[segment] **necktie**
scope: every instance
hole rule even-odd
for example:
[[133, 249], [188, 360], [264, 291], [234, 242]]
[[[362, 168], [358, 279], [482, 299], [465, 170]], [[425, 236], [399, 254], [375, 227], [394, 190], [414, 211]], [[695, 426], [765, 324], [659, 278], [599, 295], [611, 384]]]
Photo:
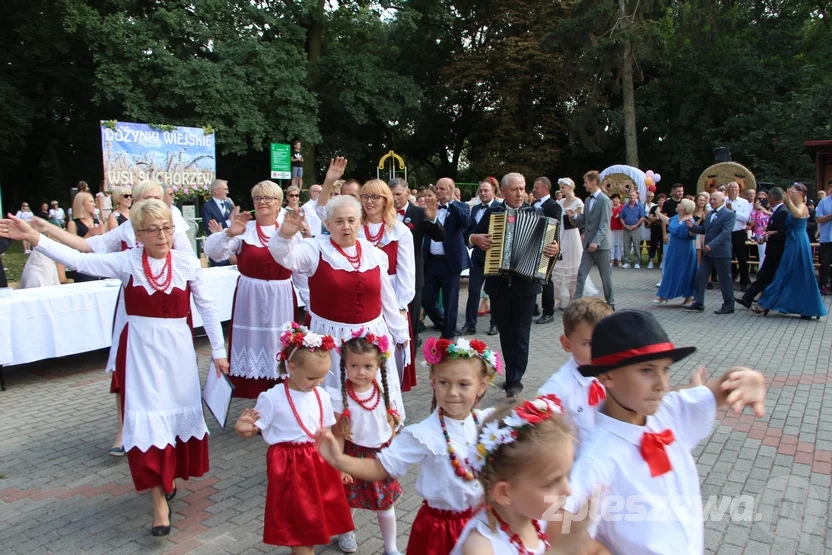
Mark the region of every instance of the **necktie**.
[[645, 432], [642, 437], [640, 450], [643, 458], [648, 465], [652, 477], [658, 477], [672, 470], [672, 467], [668, 456], [666, 452], [666, 446], [672, 444], [675, 439], [671, 430], [668, 429], [658, 433]]
[[446, 204], [438, 206], [439, 210], [446, 210], [448, 209], [448, 205]]
[[404, 209], [397, 209], [397, 213], [403, 216], [405, 215], [406, 211], [406, 209], [402, 208]]
[[591, 384], [589, 389], [588, 400], [589, 405], [593, 407], [606, 398], [606, 395], [604, 387], [597, 380], [593, 380]]

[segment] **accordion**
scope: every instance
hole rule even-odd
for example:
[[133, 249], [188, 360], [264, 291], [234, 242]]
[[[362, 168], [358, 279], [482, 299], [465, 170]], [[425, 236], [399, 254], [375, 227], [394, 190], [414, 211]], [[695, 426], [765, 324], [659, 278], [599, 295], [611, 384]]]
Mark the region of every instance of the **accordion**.
[[485, 253], [484, 276], [492, 276], [506, 274], [514, 274], [540, 282], [546, 282], [550, 277], [557, 258], [546, 257], [543, 253], [544, 247], [554, 241], [559, 240], [560, 222], [533, 211], [507, 208], [505, 212], [490, 214], [489, 233], [491, 237], [491, 246]]

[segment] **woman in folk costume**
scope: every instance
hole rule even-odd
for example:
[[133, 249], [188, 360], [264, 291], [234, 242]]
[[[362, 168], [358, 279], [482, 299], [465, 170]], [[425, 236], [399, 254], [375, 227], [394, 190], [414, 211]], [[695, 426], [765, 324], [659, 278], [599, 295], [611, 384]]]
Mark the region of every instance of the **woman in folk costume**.
[[[398, 220], [391, 190], [386, 183], [380, 180], [370, 180], [364, 184], [360, 192], [360, 199], [362, 206], [362, 224], [359, 230], [359, 237], [366, 240], [383, 251], [387, 257], [388, 263], [387, 273], [397, 301], [399, 312], [411, 323], [408, 307], [415, 294], [415, 260], [413, 238], [407, 226]], [[403, 356], [396, 356], [402, 391], [406, 392], [416, 385], [415, 354], [415, 346], [412, 329], [408, 328], [411, 341], [408, 349], [403, 350]]]
[[[241, 274], [235, 290], [231, 326], [229, 334], [230, 368], [229, 377], [234, 386], [233, 397], [253, 399], [278, 383], [276, 356], [281, 351], [280, 326], [284, 323], [295, 319], [296, 300], [294, 295], [292, 272], [276, 262], [267, 249], [269, 241], [281, 224], [286, 214], [282, 208], [283, 192], [277, 184], [271, 181], [263, 181], [252, 187], [251, 194], [255, 209], [254, 221], [248, 211], [235, 216], [232, 225], [209, 236], [205, 244], [205, 251], [210, 260], [221, 261], [236, 255], [237, 267]], [[301, 241], [301, 234], [296, 234], [292, 240]]]
[[126, 321], [120, 336], [116, 372], [122, 388], [122, 408], [124, 416], [124, 443], [134, 484], [138, 491], [151, 490], [154, 510], [152, 536], [169, 535], [171, 511], [168, 502], [176, 494], [175, 479], [203, 476], [208, 470], [208, 430], [203, 416], [199, 373], [188, 316], [192, 297], [201, 314], [212, 348], [212, 357], [218, 372], [228, 372], [228, 365], [220, 322], [212, 300], [208, 297], [199, 260], [187, 253], [171, 250], [174, 231], [170, 209], [160, 200], [148, 200], [131, 209], [131, 221], [141, 246], [126, 251], [103, 254], [84, 254], [48, 239], [18, 219], [0, 221], [0, 233], [18, 240], [25, 239], [37, 243], [39, 251], [70, 268], [91, 274], [121, 279], [123, 285]]
[[[47, 235], [53, 239], [82, 253], [113, 253], [134, 248], [139, 245], [132, 222], [128, 221], [103, 234], [85, 238], [79, 237], [43, 220], [35, 219], [31, 224], [36, 230]], [[112, 372], [110, 392], [116, 394], [117, 411], [119, 416], [117, 435], [109, 452], [111, 456], [123, 456], [125, 452], [122, 439], [121, 402], [121, 385], [115, 372], [119, 341], [126, 319], [123, 288], [119, 293], [114, 315], [112, 341], [106, 368], [106, 372]], [[163, 190], [159, 184], [149, 181], [142, 181], [132, 189], [133, 207], [138, 206], [141, 202], [152, 199], [163, 200]], [[195, 256], [185, 229], [174, 228], [173, 237], [173, 249]]]
[[[327, 202], [325, 224], [331, 235], [314, 237], [298, 242], [293, 239], [303, 224], [303, 211], [290, 212], [269, 243], [269, 249], [277, 262], [294, 273], [308, 277], [310, 328], [315, 333], [332, 336], [338, 341], [351, 338], [353, 333], [363, 329], [377, 336], [384, 335], [392, 345], [406, 346], [409, 340], [407, 319], [399, 312], [399, 305], [389, 279], [385, 278], [388, 265], [387, 256], [364, 239], [358, 238], [361, 224], [361, 206], [353, 197], [342, 195]], [[400, 383], [395, 365], [391, 360], [385, 366], [393, 409], [404, 419], [404, 405], [402, 401]], [[331, 370], [325, 382], [335, 400], [341, 401], [340, 356], [333, 352]]]

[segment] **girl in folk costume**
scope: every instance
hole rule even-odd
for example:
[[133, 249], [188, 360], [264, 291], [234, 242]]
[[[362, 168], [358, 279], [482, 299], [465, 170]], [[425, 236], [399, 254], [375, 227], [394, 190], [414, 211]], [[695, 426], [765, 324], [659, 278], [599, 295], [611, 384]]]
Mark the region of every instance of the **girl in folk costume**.
[[[113, 253], [130, 249], [140, 246], [133, 224], [130, 220], [101, 235], [86, 238], [79, 237], [43, 220], [36, 219], [31, 223], [36, 230], [82, 253]], [[116, 394], [117, 412], [119, 416], [117, 435], [109, 454], [113, 456], [122, 456], [125, 452], [122, 439], [121, 398], [122, 387], [115, 372], [120, 337], [127, 318], [124, 300], [124, 289], [119, 292], [114, 315], [112, 341], [105, 372], [112, 372], [110, 391]], [[133, 207], [137, 207], [141, 202], [153, 199], [162, 201], [163, 193], [161, 186], [152, 181], [142, 181], [132, 189]], [[193, 251], [185, 229], [174, 228], [172, 242], [174, 250], [193, 255]]]
[[170, 508], [167, 502], [176, 494], [175, 479], [203, 476], [208, 470], [208, 431], [203, 417], [200, 381], [191, 329], [187, 321], [192, 297], [201, 314], [212, 348], [212, 356], [218, 372], [228, 370], [222, 331], [215, 307], [206, 292], [199, 260], [189, 254], [171, 250], [173, 227], [170, 209], [160, 200], [147, 200], [132, 208], [130, 218], [141, 247], [122, 252], [102, 254], [84, 254], [50, 240], [19, 221], [14, 221], [13, 238], [28, 237], [38, 244], [39, 251], [70, 268], [94, 275], [117, 278], [123, 282], [126, 322], [120, 336], [116, 368], [117, 380], [122, 387], [122, 408], [124, 416], [124, 445], [135, 487], [139, 491], [150, 489], [153, 497], [154, 513], [152, 533], [155, 537], [170, 533]]
[[329, 394], [321, 386], [330, 369], [330, 357], [336, 346], [334, 339], [327, 335], [318, 335], [293, 322], [285, 325], [280, 337], [283, 348], [278, 357], [281, 374], [288, 374], [284, 382], [259, 395], [255, 409], [245, 409], [235, 427], [237, 434], [246, 439], [260, 432], [270, 446], [267, 453], [267, 469], [268, 483], [263, 543], [292, 547], [292, 553], [299, 555], [314, 554], [314, 545], [328, 545], [332, 536], [348, 532], [354, 528], [339, 472], [324, 462], [315, 449], [315, 433], [328, 431], [336, 421]]
[[[571, 493], [568, 478], [574, 456], [573, 442], [571, 431], [564, 421], [564, 409], [556, 395], [544, 395], [531, 400], [510, 399], [483, 423], [472, 464], [483, 487], [487, 506], [469, 521], [451, 555], [542, 555], [550, 546], [546, 535], [548, 510], [564, 502]], [[582, 554], [609, 553], [604, 547], [584, 536]], [[559, 540], [567, 539], [565, 533]]]
[[479, 340], [468, 341], [462, 338], [453, 343], [445, 339], [429, 338], [423, 346], [425, 360], [431, 365], [430, 377], [434, 393], [432, 414], [422, 422], [407, 427], [374, 459], [359, 459], [343, 454], [336, 438], [330, 433], [319, 434], [318, 447], [323, 457], [335, 467], [354, 478], [372, 481], [404, 475], [412, 465], [419, 465], [420, 470], [415, 489], [425, 500], [413, 523], [406, 552], [410, 555], [448, 555], [468, 521], [479, 510], [483, 500], [483, 490], [470, 465], [478, 438], [478, 424], [494, 409], [475, 410], [495, 373], [502, 373], [501, 357]]
[[[385, 182], [377, 179], [366, 182], [359, 193], [362, 206], [362, 224], [358, 235], [382, 250], [388, 258], [388, 275], [397, 300], [399, 310], [409, 323], [411, 322], [408, 310], [408, 306], [415, 296], [415, 260], [413, 238], [407, 226], [398, 220], [391, 190]], [[415, 356], [415, 342], [411, 340], [410, 346], [397, 361], [402, 391], [409, 391], [416, 383]], [[409, 337], [414, 338], [413, 330], [408, 327]]]
[[[234, 295], [232, 319], [229, 335], [230, 367], [229, 377], [234, 386], [233, 397], [253, 398], [277, 384], [278, 378], [275, 360], [281, 349], [279, 329], [283, 323], [294, 320], [296, 307], [292, 272], [275, 262], [267, 247], [271, 237], [280, 226], [287, 212], [280, 208], [284, 194], [278, 185], [270, 181], [263, 181], [252, 187], [251, 194], [255, 209], [254, 221], [249, 212], [238, 213], [227, 230], [220, 228], [206, 239], [205, 251], [209, 258], [216, 261], [226, 260], [235, 254], [240, 275]], [[291, 240], [300, 241], [302, 236], [298, 233]]]
[[[398, 310], [399, 305], [389, 280], [384, 277], [387, 273], [387, 258], [384, 253], [365, 240], [358, 238], [361, 219], [360, 204], [352, 196], [340, 195], [326, 204], [326, 225], [331, 235], [295, 241], [294, 237], [303, 224], [303, 210], [290, 212], [269, 243], [269, 249], [277, 262], [297, 275], [308, 277], [310, 329], [316, 333], [333, 336], [338, 341], [352, 338], [352, 333], [363, 329], [377, 336], [386, 336], [390, 345], [406, 345], [409, 340], [407, 321]], [[386, 375], [392, 406], [404, 421], [405, 417], [398, 374], [394, 362], [387, 360], [382, 370]], [[334, 399], [341, 399], [340, 356], [333, 352], [331, 371], [325, 383]]]
[[[351, 339], [341, 343], [341, 367], [342, 401], [332, 401], [338, 423], [332, 429], [334, 436], [341, 441], [345, 455], [362, 459], [375, 459], [380, 450], [388, 446], [398, 425], [398, 416], [391, 406], [385, 374], [378, 371], [391, 356], [387, 338], [358, 330]], [[348, 504], [354, 509], [375, 510], [384, 545], [385, 555], [401, 555], [397, 548], [396, 518], [394, 504], [401, 495], [402, 490], [398, 480], [391, 478], [375, 481], [366, 481], [343, 474]], [[351, 552], [351, 546], [357, 546], [353, 531], [339, 539], [339, 546]], [[382, 383], [380, 387], [376, 379], [380, 373]]]

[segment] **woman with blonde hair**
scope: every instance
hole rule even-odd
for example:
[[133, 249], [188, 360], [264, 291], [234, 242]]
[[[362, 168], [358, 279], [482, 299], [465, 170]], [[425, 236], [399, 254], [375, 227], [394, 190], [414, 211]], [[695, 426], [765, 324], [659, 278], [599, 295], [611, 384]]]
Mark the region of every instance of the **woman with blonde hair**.
[[175, 480], [203, 476], [208, 470], [208, 431], [203, 415], [199, 369], [188, 317], [192, 299], [198, 308], [211, 345], [213, 362], [218, 372], [227, 372], [228, 366], [220, 321], [203, 279], [203, 272], [199, 260], [187, 253], [172, 250], [174, 228], [169, 208], [163, 202], [153, 199], [139, 204], [131, 210], [131, 222], [140, 245], [132, 250], [102, 254], [84, 254], [51, 240], [16, 218], [2, 221], [5, 236], [18, 240], [26, 239], [36, 245], [37, 250], [68, 267], [87, 273], [119, 279], [123, 284], [127, 318], [119, 339], [123, 356], [119, 357], [116, 371], [123, 386], [124, 445], [136, 491], [151, 490], [153, 507], [152, 536], [167, 536], [171, 529], [171, 510], [168, 501], [176, 492]]
[[654, 304], [660, 304], [677, 297], [684, 297], [683, 304], [687, 304], [692, 300], [695, 290], [695, 284], [694, 280], [697, 268], [697, 262], [694, 244], [694, 237], [688, 227], [688, 222], [693, 220], [693, 214], [697, 206], [691, 199], [682, 199], [677, 206], [677, 214], [668, 219], [665, 214], [658, 213], [661, 220], [667, 222], [667, 230], [669, 241], [665, 249], [663, 271], [661, 283]]
[[108, 225], [108, 230], [113, 230], [127, 222], [129, 218], [129, 211], [132, 204], [132, 193], [130, 189], [123, 187], [114, 187], [111, 196], [115, 209], [109, 214]]
[[[383, 251], [388, 259], [387, 273], [396, 297], [399, 311], [411, 323], [408, 307], [415, 295], [415, 257], [413, 239], [409, 228], [398, 220], [391, 189], [384, 181], [375, 179], [366, 182], [361, 189], [359, 197], [362, 205], [362, 224], [359, 230], [359, 236]], [[403, 356], [397, 356], [397, 363], [402, 392], [409, 391], [416, 383], [414, 330], [408, 330], [411, 338], [409, 347]]]
[[[569, 217], [563, 217], [561, 224], [560, 241], [561, 255], [562, 259], [555, 265], [552, 275], [555, 297], [555, 307], [564, 310], [574, 295], [583, 249], [579, 228], [573, 225]], [[569, 177], [558, 179], [559, 189], [563, 196], [561, 202], [562, 214], [566, 214], [568, 210], [574, 210], [578, 215], [582, 212], [584, 205], [583, 201], [575, 195], [575, 182]], [[593, 296], [600, 293], [588, 276], [584, 288], [584, 296]]]
[[[234, 295], [229, 337], [230, 365], [229, 377], [234, 386], [233, 397], [254, 399], [278, 383], [276, 356], [281, 350], [281, 326], [286, 322], [295, 320], [296, 301], [293, 289], [293, 273], [276, 262], [268, 250], [269, 241], [283, 222], [287, 211], [281, 208], [284, 197], [282, 189], [273, 181], [261, 181], [250, 190], [254, 208], [254, 219], [247, 210], [239, 213], [228, 228], [212, 233], [205, 242], [205, 252], [212, 260], [223, 261], [235, 254], [240, 275]], [[297, 241], [302, 239], [299, 233], [293, 239]]]
[[[94, 197], [88, 192], [80, 191], [74, 197], [72, 207], [73, 219], [68, 222], [67, 227], [67, 232], [86, 239], [101, 234], [103, 230], [98, 219], [94, 217], [95, 205]], [[99, 280], [98, 277], [84, 274], [76, 271], [67, 272], [67, 276], [76, 283]]]

